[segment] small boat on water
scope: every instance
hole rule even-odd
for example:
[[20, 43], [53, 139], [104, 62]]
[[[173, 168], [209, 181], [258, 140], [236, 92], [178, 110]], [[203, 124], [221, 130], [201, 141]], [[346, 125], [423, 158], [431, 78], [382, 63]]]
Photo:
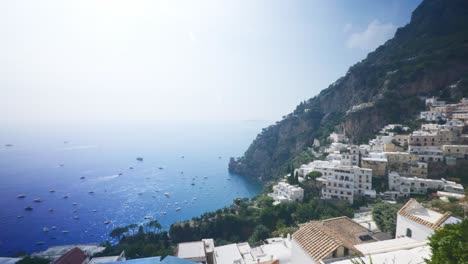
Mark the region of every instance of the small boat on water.
[[48, 210], [49, 212], [53, 212], [55, 210], [53, 208], [49, 208]]
[[46, 243], [43, 241], [39, 241], [35, 243], [37, 244], [35, 245], [42, 245]]
[[66, 195], [61, 198], [67, 199], [70, 197], [67, 195]]
[[32, 200], [37, 203], [41, 203], [43, 200], [41, 198], [37, 198], [37, 199]]
[[81, 176], [80, 179], [82, 179], [82, 180], [86, 178], [85, 176]]
[[76, 209], [71, 211], [74, 213], [78, 212], [77, 211]]
[[129, 169], [131, 170], [135, 169], [134, 168], [130, 166]]
[[24, 217], [22, 215], [18, 215], [17, 218], [20, 219]]
[[54, 189], [50, 189], [49, 191], [50, 193], [54, 193], [56, 191]]
[[120, 172], [119, 174], [118, 172], [118, 176], [122, 176], [124, 174]]
[[13, 145], [11, 144], [6, 144], [3, 146], [8, 147], [13, 147]]
[[64, 164], [59, 164], [59, 167], [64, 167]]
[[158, 167], [159, 170], [163, 170], [165, 168], [161, 167]]
[[51, 227], [52, 230], [56, 230], [56, 227], [54, 226]]
[[166, 215], [166, 212], [164, 211], [159, 212], [163, 215]]
[[94, 194], [94, 191], [90, 191], [87, 193], [91, 194]]
[[143, 161], [143, 157], [137, 157], [136, 160], [142, 162]]
[[73, 218], [76, 220], [80, 219], [79, 218], [79, 216], [74, 216]]
[[111, 223], [111, 221], [105, 221], [104, 224], [107, 225]]
[[97, 212], [97, 210], [92, 210], [92, 212]]
[[75, 202], [71, 204], [73, 205], [74, 206], [78, 205], [79, 204]]
[[21, 194], [17, 195], [17, 198], [24, 198], [27, 196], [24, 194]]
[[145, 216], [144, 219], [152, 219], [154, 217], [150, 216]]
[[62, 233], [67, 234], [70, 232], [67, 230], [62, 230]]
[[170, 193], [167, 192], [163, 194], [165, 195], [165, 196], [169, 198], [170, 197]]
[[174, 210], [176, 211], [180, 211], [182, 209], [179, 207]]
[[138, 193], [138, 195], [143, 195], [143, 193]]
[[26, 211], [31, 211], [34, 209], [30, 206], [28, 206], [24, 208]]
[[184, 159], [184, 156], [181, 156], [182, 159]]
[[50, 237], [51, 240], [56, 240], [56, 237]]
[[49, 232], [49, 229], [46, 227], [44, 227], [43, 230], [45, 232]]

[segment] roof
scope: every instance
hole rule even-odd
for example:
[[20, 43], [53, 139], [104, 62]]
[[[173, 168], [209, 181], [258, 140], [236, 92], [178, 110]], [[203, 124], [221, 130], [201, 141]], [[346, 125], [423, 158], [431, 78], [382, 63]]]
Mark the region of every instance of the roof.
[[215, 246], [215, 251], [214, 255], [216, 260], [216, 263], [233, 263], [233, 262], [238, 260], [242, 260], [243, 258], [240, 252], [239, 251], [237, 244], [230, 244], [222, 246], [216, 247]]
[[[159, 255], [158, 257], [152, 257], [136, 259], [121, 261], [111, 262], [105, 264], [159, 264], [161, 263]], [[187, 263], [191, 263], [193, 262], [189, 262]]]
[[87, 257], [83, 251], [80, 248], [76, 247], [75, 247], [60, 257], [54, 264], [82, 264], [87, 258]]
[[187, 259], [202, 258], [206, 258], [205, 249], [205, 243], [202, 241], [197, 241], [193, 242], [179, 243], [177, 247], [177, 251], [176, 253], [177, 257]]
[[[370, 256], [362, 257], [361, 260], [365, 263], [426, 263], [425, 259], [430, 259], [431, 255], [431, 251], [429, 246], [422, 246], [411, 249], [407, 250], [403, 250], [393, 251], [385, 253], [377, 254]], [[357, 259], [347, 259], [342, 261], [333, 262], [333, 264], [351, 264], [357, 262], [362, 263]]]
[[399, 238], [369, 243], [362, 244], [354, 246], [365, 255], [372, 255], [394, 251], [406, 249], [411, 249], [416, 247], [420, 247], [426, 245], [426, 241], [421, 242], [408, 237], [403, 237]]
[[0, 257], [0, 264], [14, 264], [20, 260], [23, 258], [16, 258], [4, 257]]
[[343, 217], [333, 218], [321, 221], [312, 221], [301, 226], [300, 229], [293, 234], [293, 238], [317, 263], [341, 246], [347, 248], [357, 254], [362, 255], [360, 251], [353, 246], [364, 242], [360, 240], [359, 236], [369, 233], [367, 229], [345, 216]]
[[441, 227], [442, 225], [451, 215], [450, 213], [446, 213], [442, 214], [426, 208], [416, 201], [415, 199], [411, 198], [398, 212], [399, 215], [404, 217], [412, 221], [430, 228], [435, 230]]
[[92, 258], [90, 262], [87, 264], [92, 264], [105, 263], [118, 261], [120, 258], [120, 256], [108, 256], [104, 257], [96, 257]]
[[167, 256], [159, 263], [164, 264], [194, 264], [196, 263], [185, 259], [178, 258], [173, 256]]

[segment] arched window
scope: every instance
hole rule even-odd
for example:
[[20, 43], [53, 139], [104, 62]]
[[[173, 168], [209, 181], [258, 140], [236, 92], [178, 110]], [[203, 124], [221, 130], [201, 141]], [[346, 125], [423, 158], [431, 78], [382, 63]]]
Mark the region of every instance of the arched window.
[[406, 230], [406, 236], [410, 238], [412, 237], [412, 230], [408, 228]]

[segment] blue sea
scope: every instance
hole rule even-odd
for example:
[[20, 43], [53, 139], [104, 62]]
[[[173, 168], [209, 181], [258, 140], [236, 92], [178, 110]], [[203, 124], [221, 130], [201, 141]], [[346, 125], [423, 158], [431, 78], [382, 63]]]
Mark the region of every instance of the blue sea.
[[[55, 245], [102, 242], [111, 239], [107, 236], [113, 228], [133, 223], [142, 224], [148, 221], [145, 216], [158, 220], [166, 230], [174, 222], [191, 218], [229, 205], [238, 197], [253, 197], [261, 191], [261, 185], [242, 176], [230, 174], [227, 169], [230, 156], [241, 156], [250, 143], [268, 122], [257, 121], [221, 122], [169, 122], [100, 122], [66, 125], [39, 124], [35, 125], [5, 125], [0, 132], [0, 255], [5, 256], [19, 251], [36, 252]], [[26, 206], [32, 206], [32, 211], [25, 211]], [[136, 157], [142, 157], [144, 161], [137, 161]], [[17, 198], [21, 194], [26, 194], [25, 198]], [[41, 199], [40, 204], [33, 199]], [[37, 246], [38, 241], [45, 243]]]

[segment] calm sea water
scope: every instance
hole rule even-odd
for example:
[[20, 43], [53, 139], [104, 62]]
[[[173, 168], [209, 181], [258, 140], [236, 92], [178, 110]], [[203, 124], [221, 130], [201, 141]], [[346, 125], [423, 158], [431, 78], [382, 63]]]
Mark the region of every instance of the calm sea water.
[[[6, 126], [0, 132], [0, 255], [7, 255], [22, 250], [33, 252], [43, 250], [50, 246], [66, 244], [100, 242], [109, 239], [108, 234], [113, 228], [133, 223], [145, 223], [144, 216], [150, 216], [159, 221], [167, 230], [173, 222], [190, 218], [229, 205], [235, 197], [253, 197], [261, 190], [259, 184], [251, 182], [240, 176], [228, 174], [227, 168], [229, 157], [241, 155], [255, 136], [268, 122], [220, 122], [214, 123], [198, 122], [153, 122], [120, 124], [98, 123], [82, 125], [50, 125]], [[20, 194], [26, 194], [24, 200], [16, 197]], [[28, 206], [34, 207], [32, 211], [23, 210]], [[141, 163], [135, 157], [144, 157]], [[43, 199], [39, 204], [33, 199]], [[49, 232], [42, 231], [45, 226]], [[44, 245], [35, 245], [42, 241]], [[5, 146], [13, 143], [12, 147]]]

